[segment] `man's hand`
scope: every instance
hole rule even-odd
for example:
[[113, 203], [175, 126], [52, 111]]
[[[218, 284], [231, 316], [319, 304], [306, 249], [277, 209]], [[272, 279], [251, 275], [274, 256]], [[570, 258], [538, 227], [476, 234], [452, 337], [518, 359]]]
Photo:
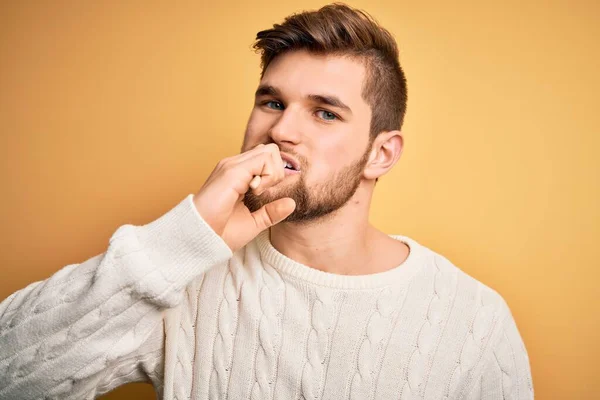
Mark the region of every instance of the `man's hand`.
[[283, 198], [270, 203], [253, 213], [243, 203], [244, 194], [251, 188], [255, 194], [259, 195], [266, 189], [275, 185], [285, 177], [284, 164], [281, 158], [278, 146], [274, 144], [265, 145], [261, 144], [253, 149], [241, 154], [221, 160], [206, 181], [200, 190], [194, 197], [194, 203], [199, 213], [217, 234], [221, 236], [231, 249], [235, 251], [248, 243], [262, 231], [280, 222], [292, 213], [297, 205], [292, 198]]

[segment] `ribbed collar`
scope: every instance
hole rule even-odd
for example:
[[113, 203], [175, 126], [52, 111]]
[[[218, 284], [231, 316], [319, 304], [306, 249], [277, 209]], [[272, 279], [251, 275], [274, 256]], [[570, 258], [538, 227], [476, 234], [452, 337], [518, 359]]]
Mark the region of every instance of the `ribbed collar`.
[[398, 266], [383, 272], [364, 275], [343, 275], [324, 272], [292, 260], [275, 249], [270, 240], [270, 229], [266, 229], [255, 238], [262, 260], [283, 273], [297, 278], [312, 284], [340, 289], [365, 289], [383, 287], [392, 285], [396, 286], [409, 282], [423, 264], [424, 259], [423, 255], [424, 249], [419, 243], [408, 237], [400, 235], [389, 235], [390, 237], [403, 242], [409, 247], [410, 251], [406, 260]]

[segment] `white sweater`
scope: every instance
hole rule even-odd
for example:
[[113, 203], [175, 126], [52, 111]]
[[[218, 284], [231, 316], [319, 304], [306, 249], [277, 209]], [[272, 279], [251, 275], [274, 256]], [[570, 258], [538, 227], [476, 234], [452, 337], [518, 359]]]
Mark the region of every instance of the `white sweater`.
[[235, 254], [198, 214], [190, 195], [163, 216], [145, 226], [123, 225], [112, 235], [107, 251], [80, 264], [67, 265], [45, 281], [35, 282], [0, 302], [0, 399], [91, 399], [126, 383], [136, 381], [151, 381], [161, 399], [496, 399], [532, 399], [533, 391], [528, 356], [508, 306], [499, 294], [461, 271], [445, 258], [406, 236], [391, 236], [409, 245], [410, 254], [403, 264], [386, 272], [361, 276], [342, 276], [319, 271], [291, 260], [271, 246], [268, 229]]

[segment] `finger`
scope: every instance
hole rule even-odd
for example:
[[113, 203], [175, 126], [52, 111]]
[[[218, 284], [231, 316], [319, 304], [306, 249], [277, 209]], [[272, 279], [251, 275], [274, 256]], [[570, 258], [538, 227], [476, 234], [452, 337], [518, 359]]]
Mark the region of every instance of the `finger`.
[[272, 180], [273, 184], [278, 182], [282, 180], [285, 176], [285, 165], [282, 159], [280, 151], [278, 146], [274, 144], [265, 146], [266, 151], [270, 152], [272, 160]]
[[257, 194], [274, 185], [283, 179], [284, 175], [283, 169], [281, 166], [277, 167], [273, 159], [272, 153], [268, 152], [269, 153], [260, 153], [238, 164], [237, 167], [243, 170], [247, 174], [246, 189], [248, 191], [248, 187], [252, 188]]
[[269, 172], [265, 180], [261, 175], [261, 179], [257, 186], [255, 190], [256, 194], [260, 194], [266, 189], [278, 183], [284, 179], [285, 175], [285, 170], [284, 163], [281, 157], [279, 149], [277, 146], [267, 146], [271, 157], [265, 165], [265, 170]]
[[255, 235], [270, 227], [282, 221], [290, 215], [296, 209], [296, 204], [294, 200], [290, 198], [282, 198], [268, 204], [251, 214], [255, 222]]
[[242, 162], [248, 159], [253, 157], [258, 154], [270, 153], [273, 159], [273, 171], [280, 171], [282, 179], [285, 175], [284, 171], [285, 167], [285, 163], [283, 161], [279, 148], [276, 144], [272, 143], [267, 145], [260, 145], [256, 147], [252, 150], [239, 156], [232, 161], [237, 162]]
[[283, 170], [285, 165], [281, 156], [281, 152], [278, 146], [276, 145], [272, 145], [274, 146], [266, 146], [267, 150], [271, 151], [275, 165], [276, 166], [281, 166], [281, 170], [282, 168]]
[[255, 176], [250, 183], [250, 188], [254, 189], [258, 188], [261, 182], [261, 176], [259, 175], [257, 176]]
[[231, 161], [235, 163], [239, 163], [244, 161], [255, 156], [255, 155], [271, 151], [273, 146], [279, 148], [275, 145], [268, 145], [260, 144], [245, 152], [232, 157], [231, 156]]
[[[258, 155], [263, 154], [270, 154], [273, 160], [271, 167], [262, 169], [259, 174], [253, 173], [249, 187], [258, 195], [263, 190], [257, 190], [261, 184], [268, 184], [265, 188], [270, 186], [269, 183], [272, 182], [276, 183], [282, 180], [285, 176], [285, 170], [283, 161], [280, 154], [279, 148], [276, 144], [272, 143], [267, 145], [261, 144], [257, 145], [253, 149], [239, 155], [232, 157], [228, 160], [231, 163], [238, 165], [242, 164], [254, 159]], [[267, 174], [273, 176], [269, 179], [258, 179], [257, 176], [266, 177]]]
[[281, 153], [278, 147], [274, 147], [272, 153], [272, 155], [274, 163], [274, 171], [278, 172], [279, 176], [278, 181], [282, 180], [285, 176], [285, 164], [281, 156]]

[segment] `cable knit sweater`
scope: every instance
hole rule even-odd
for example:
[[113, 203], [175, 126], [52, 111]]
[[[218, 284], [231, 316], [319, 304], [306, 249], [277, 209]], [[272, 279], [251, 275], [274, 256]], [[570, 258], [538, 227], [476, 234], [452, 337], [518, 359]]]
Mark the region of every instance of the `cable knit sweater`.
[[359, 276], [336, 275], [316, 270], [288, 258], [272, 247], [267, 229], [246, 246], [234, 253], [198, 214], [190, 195], [154, 222], [142, 226], [122, 225], [111, 237], [107, 251], [82, 263], [65, 266], [45, 281], [35, 282], [0, 302], [0, 399], [92, 399], [128, 382], [150, 381], [161, 399], [532, 399], [533, 393], [528, 355], [509, 309], [499, 294], [464, 273], [445, 258], [406, 236], [390, 236], [407, 244], [411, 253], [402, 265], [381, 273]]

